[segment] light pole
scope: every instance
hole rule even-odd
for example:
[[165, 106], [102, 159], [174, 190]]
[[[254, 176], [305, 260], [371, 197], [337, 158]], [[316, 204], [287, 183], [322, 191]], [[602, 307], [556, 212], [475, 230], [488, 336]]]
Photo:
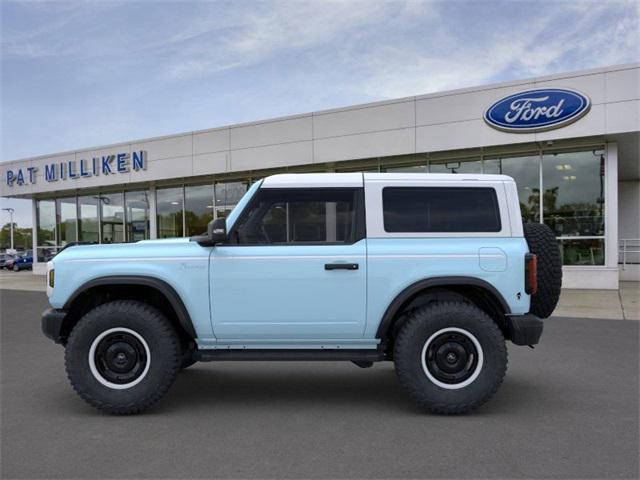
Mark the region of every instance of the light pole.
[[10, 216], [10, 247], [13, 252], [14, 248], [14, 235], [13, 220], [14, 208], [3, 208], [3, 210], [5, 210], [9, 212]]

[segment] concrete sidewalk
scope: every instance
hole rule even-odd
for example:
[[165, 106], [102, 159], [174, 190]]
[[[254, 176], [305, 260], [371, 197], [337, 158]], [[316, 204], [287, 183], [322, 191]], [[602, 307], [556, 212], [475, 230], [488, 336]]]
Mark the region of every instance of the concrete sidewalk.
[[[559, 304], [553, 315], [560, 317], [587, 318], [619, 319], [640, 320], [640, 282], [620, 282], [620, 290], [579, 290], [563, 289]], [[0, 274], [0, 289], [38, 291], [46, 291], [45, 276], [39, 275], [33, 275], [31, 271], [14, 272], [2, 270]]]

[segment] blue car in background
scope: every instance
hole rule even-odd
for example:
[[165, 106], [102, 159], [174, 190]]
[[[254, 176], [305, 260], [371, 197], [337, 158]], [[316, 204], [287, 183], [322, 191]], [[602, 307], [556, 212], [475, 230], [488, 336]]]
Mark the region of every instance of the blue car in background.
[[32, 254], [28, 253], [23, 254], [19, 255], [12, 259], [6, 262], [6, 268], [11, 269], [16, 272], [27, 269], [27, 270], [31, 270], [33, 266], [33, 258]]

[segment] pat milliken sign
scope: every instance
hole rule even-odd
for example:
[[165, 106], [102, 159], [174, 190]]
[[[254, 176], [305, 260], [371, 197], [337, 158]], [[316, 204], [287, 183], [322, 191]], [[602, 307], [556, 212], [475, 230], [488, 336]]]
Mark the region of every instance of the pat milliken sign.
[[41, 175], [45, 181], [50, 182], [64, 181], [68, 179], [80, 179], [99, 176], [108, 176], [128, 173], [134, 171], [146, 170], [147, 164], [147, 156], [146, 151], [141, 150], [130, 153], [119, 153], [86, 159], [53, 162], [39, 167], [33, 166], [7, 170], [5, 174], [5, 181], [9, 187], [35, 184], [38, 177], [38, 171], [43, 168]]
[[512, 133], [530, 133], [560, 128], [578, 120], [589, 111], [591, 104], [589, 97], [583, 93], [570, 89], [547, 88], [523, 91], [498, 100], [484, 112], [484, 121], [493, 128]]

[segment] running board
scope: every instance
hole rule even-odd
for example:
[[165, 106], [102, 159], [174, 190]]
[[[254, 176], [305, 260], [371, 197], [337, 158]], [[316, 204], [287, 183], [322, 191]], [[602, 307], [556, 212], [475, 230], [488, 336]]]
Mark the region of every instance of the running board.
[[309, 361], [342, 361], [365, 362], [375, 362], [384, 360], [384, 352], [377, 350], [372, 350], [354, 349], [350, 350], [336, 349], [308, 349], [304, 350], [296, 349], [219, 349], [213, 350], [198, 350], [194, 352], [193, 359], [197, 361]]

